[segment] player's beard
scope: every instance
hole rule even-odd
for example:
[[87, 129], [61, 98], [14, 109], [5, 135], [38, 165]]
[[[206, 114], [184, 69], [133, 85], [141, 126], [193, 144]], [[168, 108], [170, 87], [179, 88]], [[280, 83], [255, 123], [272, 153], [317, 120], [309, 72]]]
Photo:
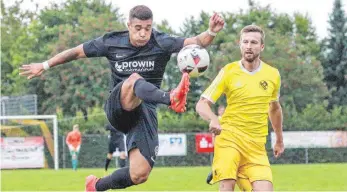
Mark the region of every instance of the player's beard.
[[246, 56], [249, 55], [244, 52], [243, 54], [243, 58], [248, 62], [252, 62], [257, 58], [259, 57], [259, 53], [257, 54], [256, 55], [253, 51], [251, 55], [253, 56]]

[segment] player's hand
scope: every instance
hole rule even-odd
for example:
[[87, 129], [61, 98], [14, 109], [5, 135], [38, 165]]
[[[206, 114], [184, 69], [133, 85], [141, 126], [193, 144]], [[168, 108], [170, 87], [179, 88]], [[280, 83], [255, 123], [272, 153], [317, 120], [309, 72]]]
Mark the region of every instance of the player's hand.
[[20, 70], [20, 71], [19, 75], [23, 76], [27, 76], [27, 79], [32, 79], [32, 78], [40, 76], [43, 72], [44, 71], [43, 64], [44, 63], [34, 63], [27, 65], [23, 65], [19, 68]]
[[221, 16], [216, 13], [214, 13], [211, 17], [209, 21], [209, 28], [212, 32], [217, 33], [223, 29], [224, 25], [224, 20]]
[[274, 146], [274, 154], [275, 158], [277, 158], [281, 156], [281, 155], [284, 151], [284, 143], [281, 141], [276, 141], [275, 145]]
[[214, 120], [214, 119], [210, 121], [209, 127], [209, 131], [215, 135], [219, 135], [221, 133], [221, 129], [222, 130], [218, 119]]
[[68, 144], [69, 151], [74, 151], [74, 147], [72, 145]]

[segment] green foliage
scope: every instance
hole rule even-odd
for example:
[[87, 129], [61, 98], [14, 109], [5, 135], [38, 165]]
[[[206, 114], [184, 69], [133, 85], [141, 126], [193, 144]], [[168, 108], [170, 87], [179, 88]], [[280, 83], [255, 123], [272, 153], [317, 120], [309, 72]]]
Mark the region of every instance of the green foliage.
[[162, 132], [168, 132], [172, 133], [179, 132], [195, 132], [208, 131], [208, 124], [203, 120], [193, 111], [192, 110], [187, 112], [183, 114], [177, 114], [164, 108], [162, 108], [158, 110], [158, 117], [159, 131]]
[[322, 44], [322, 63], [324, 67], [324, 71], [325, 79], [327, 85], [332, 93], [330, 100], [330, 106], [337, 105], [346, 105], [347, 103], [346, 90], [347, 92], [347, 44], [347, 19], [345, 11], [342, 5], [341, 0], [335, 0], [332, 12], [330, 16], [329, 22], [330, 26], [329, 31], [329, 37], [324, 40]]
[[311, 131], [318, 130], [322, 131], [333, 130], [347, 130], [347, 124], [346, 120], [347, 114], [347, 106], [334, 106], [329, 112], [326, 108], [328, 103], [326, 102], [322, 104], [310, 104], [305, 107], [300, 113], [294, 108], [289, 105], [284, 105], [283, 110], [285, 122], [284, 131], [296, 131], [300, 130], [305, 131]]
[[[297, 13], [291, 15], [274, 12], [270, 6], [262, 7], [253, 1], [249, 1], [249, 9], [231, 13], [227, 12], [222, 14], [226, 22], [225, 28], [217, 35], [212, 45], [207, 48], [211, 58], [211, 64], [205, 76], [191, 79], [191, 88], [188, 97], [187, 114], [176, 114], [169, 111], [165, 108], [159, 108], [158, 113], [160, 131], [168, 132], [189, 131], [201, 131], [207, 129], [207, 125], [195, 112], [195, 105], [200, 96], [224, 65], [233, 61], [240, 59], [239, 40], [239, 32], [245, 25], [254, 24], [261, 26], [266, 32], [266, 47], [261, 59], [280, 70], [282, 79], [281, 100], [285, 116], [284, 127], [288, 130], [322, 130], [340, 128], [345, 129], [347, 120], [345, 107], [347, 99], [346, 75], [347, 67], [347, 55], [346, 20], [341, 5], [341, 1], [336, 0], [330, 22], [331, 26], [330, 37], [324, 40], [322, 50], [317, 39], [316, 32], [308, 15]], [[109, 31], [125, 29], [123, 16], [119, 14], [119, 10], [104, 1], [94, 0], [67, 0], [60, 4], [53, 3], [41, 11], [32, 12], [20, 10], [20, 0], [7, 8], [1, 0], [2, 16], [1, 57], [2, 61], [1, 72], [1, 94], [8, 95], [38, 94], [39, 114], [46, 114], [56, 113], [61, 114], [60, 121], [63, 132], [69, 131], [74, 122], [68, 121], [64, 122], [62, 118], [71, 118], [84, 125], [80, 128], [87, 132], [94, 133], [100, 132], [104, 125], [105, 119], [104, 115], [100, 115], [100, 119], [92, 117], [91, 114], [103, 114], [102, 106], [108, 95], [110, 71], [106, 59], [87, 59], [75, 61], [70, 64], [60, 66], [46, 72], [39, 78], [30, 81], [18, 76], [18, 67], [22, 64], [44, 61], [62, 51], [99, 36]], [[197, 18], [191, 17], [186, 19], [181, 28], [180, 32], [175, 32], [165, 20], [154, 26], [159, 30], [171, 34], [188, 37], [195, 36], [207, 30], [210, 14], [202, 11]], [[169, 90], [176, 87], [182, 76], [176, 65], [176, 58], [174, 54], [167, 66], [162, 85], [163, 90]], [[226, 103], [223, 96], [214, 107]], [[323, 71], [329, 91], [323, 81]], [[329, 106], [325, 103], [329, 97]]]
[[[55, 110], [51, 104], [52, 102], [61, 107], [66, 114], [73, 115], [77, 110], [81, 110], [85, 116], [88, 114], [86, 109], [103, 103], [107, 96], [107, 91], [109, 87], [109, 83], [110, 70], [106, 59], [86, 59], [75, 61], [70, 65], [60, 66], [58, 70], [51, 71], [45, 75], [47, 79], [43, 90], [51, 96], [45, 99], [42, 105], [46, 112], [51, 112]], [[121, 17], [118, 13], [117, 9], [113, 9], [103, 1], [92, 1], [83, 0], [79, 1], [67, 1], [62, 8], [43, 11], [43, 21], [46, 22], [46, 26], [52, 26], [52, 30], [59, 34], [56, 41], [52, 42], [49, 48], [52, 56], [62, 51], [102, 35], [107, 31], [124, 29], [125, 25], [121, 24]], [[57, 14], [62, 12], [66, 14]]]
[[21, 1], [17, 1], [12, 5], [5, 8], [4, 2], [1, 0], [1, 10], [2, 14], [1, 19], [1, 85], [1, 95], [20, 95], [26, 93], [27, 89], [26, 88], [27, 83], [25, 79], [18, 76], [19, 70], [19, 66], [24, 63], [33, 58], [35, 54], [33, 50], [33, 47], [36, 42], [36, 35], [29, 35], [28, 31], [29, 31], [28, 23], [32, 22], [34, 18], [34, 13], [29, 11], [24, 11], [20, 9]]
[[108, 122], [105, 115], [102, 107], [100, 106], [95, 106], [95, 107], [87, 109], [88, 117], [84, 115], [82, 111], [77, 111], [75, 116], [71, 117], [64, 114], [62, 110], [59, 108], [57, 108], [56, 113], [58, 118], [59, 128], [59, 134], [61, 135], [65, 135], [70, 131], [71, 131], [74, 124], [79, 124], [80, 130], [82, 132], [86, 134], [97, 134], [95, 133], [102, 134], [106, 134], [105, 126]]

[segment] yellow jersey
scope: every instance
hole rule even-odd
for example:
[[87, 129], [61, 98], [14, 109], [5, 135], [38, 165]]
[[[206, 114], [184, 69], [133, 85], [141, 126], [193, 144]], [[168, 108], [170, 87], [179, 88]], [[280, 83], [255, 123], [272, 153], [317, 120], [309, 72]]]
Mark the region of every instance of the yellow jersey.
[[217, 101], [222, 94], [226, 94], [227, 104], [226, 109], [220, 121], [223, 131], [231, 131], [256, 141], [265, 142], [268, 131], [268, 119], [269, 105], [273, 100], [278, 102], [281, 82], [279, 71], [275, 68], [263, 62], [261, 62], [257, 70], [250, 72], [244, 68], [240, 61], [236, 61], [228, 64], [222, 68], [217, 76], [209, 87], [203, 92], [202, 97], [207, 99], [213, 103]]

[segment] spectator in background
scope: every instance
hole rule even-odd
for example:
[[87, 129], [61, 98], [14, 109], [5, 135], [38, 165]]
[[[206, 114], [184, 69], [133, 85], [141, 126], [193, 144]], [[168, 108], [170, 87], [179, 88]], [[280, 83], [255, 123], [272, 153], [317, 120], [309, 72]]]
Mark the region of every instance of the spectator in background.
[[78, 161], [78, 157], [80, 149], [81, 143], [81, 134], [79, 130], [79, 125], [77, 124], [75, 124], [72, 131], [68, 133], [67, 137], [66, 138], [66, 143], [68, 146], [70, 153], [72, 161], [72, 166], [73, 170], [77, 171]]
[[118, 162], [120, 168], [121, 168], [125, 167], [126, 163], [125, 143], [124, 138], [124, 134], [116, 129], [111, 126], [113, 125], [107, 124], [106, 126], [106, 130], [110, 131], [108, 146], [108, 151], [105, 164], [105, 171], [107, 171], [109, 164], [112, 158], [113, 153], [117, 150], [117, 147], [120, 154], [119, 157], [120, 158]]

